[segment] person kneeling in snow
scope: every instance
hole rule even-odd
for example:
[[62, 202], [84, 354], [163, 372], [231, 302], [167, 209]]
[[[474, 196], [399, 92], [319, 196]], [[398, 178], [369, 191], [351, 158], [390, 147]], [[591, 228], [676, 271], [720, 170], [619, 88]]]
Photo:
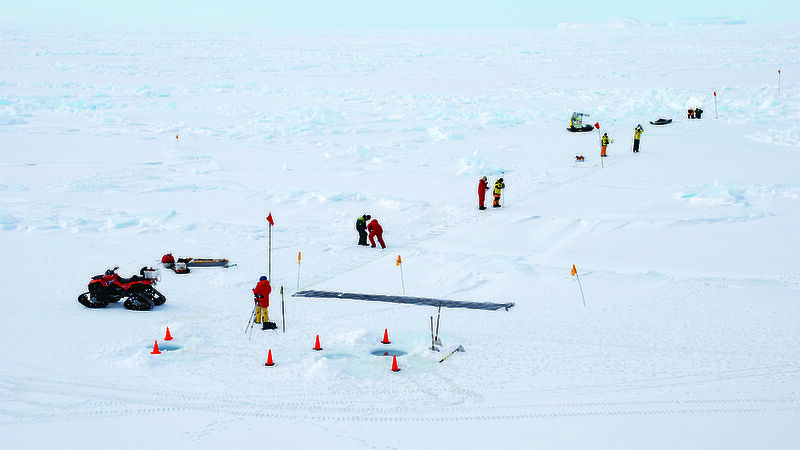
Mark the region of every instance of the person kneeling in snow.
[[381, 226], [375, 218], [368, 224], [369, 236], [369, 240], [372, 248], [377, 247], [374, 238], [376, 237], [381, 246], [385, 250], [386, 246], [382, 237], [383, 230]]
[[276, 329], [276, 324], [273, 322], [269, 322], [268, 314], [269, 298], [271, 291], [271, 286], [266, 276], [261, 276], [256, 286], [253, 290], [255, 297], [256, 306], [255, 319], [256, 324], [262, 323], [262, 330], [272, 329]]

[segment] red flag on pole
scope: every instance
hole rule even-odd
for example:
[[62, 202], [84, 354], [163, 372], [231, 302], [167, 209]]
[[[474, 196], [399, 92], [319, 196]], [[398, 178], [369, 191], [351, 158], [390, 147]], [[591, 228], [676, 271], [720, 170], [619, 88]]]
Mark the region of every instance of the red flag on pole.
[[717, 95], [715, 91], [714, 92], [713, 94], [716, 98]]
[[600, 127], [599, 121], [598, 123], [597, 121], [594, 125], [596, 129], [599, 129]]
[[272, 227], [274, 224], [274, 222], [270, 212], [266, 219]]
[[781, 71], [779, 68], [778, 71], [779, 75], [781, 72]]

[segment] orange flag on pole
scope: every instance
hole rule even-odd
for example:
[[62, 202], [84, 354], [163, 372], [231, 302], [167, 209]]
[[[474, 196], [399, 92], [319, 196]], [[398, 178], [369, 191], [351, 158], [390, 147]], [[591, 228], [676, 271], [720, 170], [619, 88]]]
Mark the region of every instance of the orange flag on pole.
[[585, 298], [584, 295], [580, 281], [580, 277], [576, 275], [578, 274], [575, 264], [573, 264], [572, 267], [571, 272], [571, 276], [577, 276], [577, 280], [580, 290], [584, 307], [586, 306], [585, 302]]
[[298, 252], [297, 262], [298, 266], [297, 283], [297, 289], [299, 292], [300, 282], [300, 276], [301, 256], [301, 251]]
[[399, 254], [396, 261], [396, 266], [400, 266], [401, 281], [402, 285], [403, 295], [405, 295], [404, 278], [403, 274], [403, 270], [401, 257]]

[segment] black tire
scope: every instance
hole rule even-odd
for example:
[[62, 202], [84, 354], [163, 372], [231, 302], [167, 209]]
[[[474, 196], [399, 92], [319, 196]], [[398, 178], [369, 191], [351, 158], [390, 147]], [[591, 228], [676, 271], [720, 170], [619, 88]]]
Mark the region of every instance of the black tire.
[[93, 296], [88, 292], [78, 295], [78, 302], [84, 306], [88, 308], [96, 309], [108, 307], [109, 302], [96, 296]]

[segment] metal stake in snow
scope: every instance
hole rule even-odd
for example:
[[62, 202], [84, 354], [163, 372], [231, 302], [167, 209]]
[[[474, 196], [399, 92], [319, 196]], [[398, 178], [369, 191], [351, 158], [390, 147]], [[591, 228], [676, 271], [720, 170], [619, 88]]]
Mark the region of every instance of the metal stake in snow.
[[434, 320], [433, 316], [430, 317], [431, 337], [432, 341], [432, 345], [430, 349], [432, 351], [439, 351], [439, 350], [436, 346], [435, 340], [434, 329]]
[[714, 94], [715, 110], [715, 119], [718, 119], [717, 102], [717, 95], [715, 91], [714, 90], [713, 96]]
[[297, 262], [298, 266], [297, 279], [297, 289], [299, 292], [300, 280], [300, 274], [301, 256], [301, 252], [298, 252], [298, 257]]
[[280, 289], [281, 299], [281, 303], [282, 323], [283, 333], [285, 333], [285, 318], [284, 297], [284, 288], [282, 284]]
[[778, 69], [778, 96], [780, 96], [781, 78], [781, 71], [782, 70]]
[[[502, 205], [506, 205], [507, 196], [505, 195], [507, 190], [507, 186], [504, 181], [504, 186], [502, 190], [501, 191], [501, 195], [500, 204]], [[501, 177], [504, 176], [504, 171], [501, 171]]]
[[576, 276], [579, 286], [582, 297], [583, 302], [583, 306], [586, 307], [584, 294], [582, 288], [578, 274], [577, 270], [574, 264], [573, 264], [572, 268], [571, 273], [572, 276]]
[[[598, 132], [599, 142], [601, 146], [601, 150], [602, 148], [602, 136], [600, 130], [600, 126], [599, 122], [596, 122], [594, 125]], [[600, 156], [601, 164], [601, 168], [604, 168], [603, 162], [602, 151], [601, 152], [601, 158]]]
[[439, 331], [439, 327], [441, 314], [442, 303], [440, 300], [438, 311], [436, 323], [434, 342], [435, 345], [440, 345], [441, 347], [441, 342], [438, 335]]
[[396, 265], [400, 267], [401, 280], [403, 295], [405, 295], [404, 278], [403, 273], [401, 256], [399, 254], [396, 263]]
[[271, 259], [272, 237], [272, 227], [274, 224], [274, 222], [270, 212], [266, 218], [266, 219], [269, 224], [269, 229], [268, 252], [268, 279], [272, 282], [271, 273]]
[[176, 134], [176, 151], [179, 151], [179, 134]]

